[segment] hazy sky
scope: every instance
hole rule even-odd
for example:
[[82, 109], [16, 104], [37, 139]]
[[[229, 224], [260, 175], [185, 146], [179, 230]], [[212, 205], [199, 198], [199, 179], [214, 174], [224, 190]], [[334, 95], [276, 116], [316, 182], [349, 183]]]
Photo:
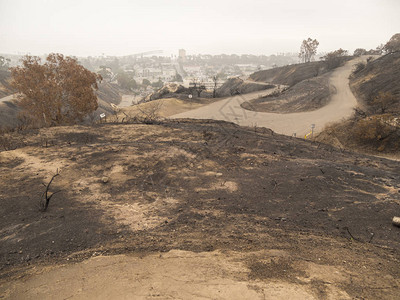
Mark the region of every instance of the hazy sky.
[[400, 31], [400, 0], [337, 0], [333, 1], [315, 0], [199, 0], [195, 1], [171, 0], [106, 0], [0, 0], [0, 53], [23, 53], [40, 54], [52, 52], [59, 52], [69, 55], [124, 55], [153, 50], [163, 50], [167, 53], [177, 53], [177, 49], [182, 48], [186, 49], [188, 54], [197, 53], [232, 53], [273, 54], [279, 52], [297, 52], [303, 39], [309, 37], [316, 38], [320, 43], [319, 51], [330, 51], [341, 47], [351, 51], [358, 47], [369, 49], [387, 41], [393, 34]]

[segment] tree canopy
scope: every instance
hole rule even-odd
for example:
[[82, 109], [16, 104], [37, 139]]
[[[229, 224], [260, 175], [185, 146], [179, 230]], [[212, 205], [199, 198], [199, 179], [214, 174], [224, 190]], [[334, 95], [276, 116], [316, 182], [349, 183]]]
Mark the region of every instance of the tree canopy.
[[363, 48], [358, 48], [354, 50], [353, 55], [357, 57], [364, 55], [368, 54], [367, 53], [367, 50]]
[[155, 88], [162, 88], [164, 84], [159, 77], [159, 80], [156, 82], [151, 83], [151, 86]]
[[117, 74], [116, 78], [119, 86], [120, 86], [125, 89], [129, 90], [133, 90], [137, 88], [138, 86], [131, 73], [128, 73], [120, 69]]
[[316, 39], [312, 40], [311, 38], [306, 39], [308, 40], [303, 40], [302, 44], [301, 45], [299, 56], [300, 58], [304, 63], [309, 62], [311, 61], [312, 57], [316, 54], [319, 43]]
[[395, 52], [400, 51], [400, 33], [396, 33], [398, 34], [394, 34], [389, 41], [385, 44], [383, 48], [386, 52], [391, 53]]
[[147, 79], [143, 79], [142, 81], [142, 85], [147, 86], [151, 85], [151, 82]]
[[97, 72], [104, 80], [105, 78], [108, 82], [112, 82], [111, 81], [113, 77], [113, 73], [109, 67], [102, 65], [99, 68], [101, 69]]
[[40, 125], [51, 126], [63, 124], [72, 124], [83, 120], [86, 115], [97, 109], [98, 105], [94, 89], [97, 89], [97, 82], [101, 80], [101, 76], [91, 72], [78, 64], [76, 59], [53, 53], [48, 56], [44, 64], [38, 56], [25, 56], [22, 60], [22, 66], [11, 68], [12, 79], [12, 85], [19, 93], [19, 100], [18, 105], [23, 109], [24, 115], [29, 117], [32, 121]]

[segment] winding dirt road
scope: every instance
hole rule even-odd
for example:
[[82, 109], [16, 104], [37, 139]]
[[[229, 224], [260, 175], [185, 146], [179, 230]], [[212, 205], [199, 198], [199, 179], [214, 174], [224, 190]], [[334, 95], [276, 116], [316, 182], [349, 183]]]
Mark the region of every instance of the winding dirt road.
[[337, 122], [343, 119], [349, 118], [353, 112], [353, 108], [357, 106], [357, 102], [349, 87], [349, 77], [355, 64], [365, 59], [361, 57], [347, 62], [344, 66], [337, 69], [333, 72], [330, 78], [330, 84], [336, 92], [331, 95], [331, 101], [325, 106], [317, 110], [306, 112], [284, 114], [260, 112], [256, 112], [243, 109], [240, 105], [241, 103], [267, 95], [275, 91], [276, 89], [256, 92], [227, 98], [223, 100], [186, 112], [174, 115], [170, 118], [184, 118], [207, 119], [223, 120], [246, 126], [253, 126], [269, 128], [276, 132], [281, 134], [303, 136], [311, 131], [311, 124], [315, 124], [314, 132], [321, 131], [324, 127], [330, 123]]

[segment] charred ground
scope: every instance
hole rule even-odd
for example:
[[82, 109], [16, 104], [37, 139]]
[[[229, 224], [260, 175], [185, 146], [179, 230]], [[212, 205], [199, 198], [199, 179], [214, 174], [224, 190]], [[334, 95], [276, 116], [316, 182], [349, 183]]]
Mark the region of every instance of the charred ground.
[[311, 111], [322, 107], [328, 103], [330, 99], [331, 89], [329, 82], [329, 74], [330, 73], [304, 80], [291, 87], [286, 88], [282, 87], [282, 89], [276, 93], [266, 97], [256, 99], [242, 104], [242, 107], [249, 110], [265, 112], [287, 113]]
[[[281, 249], [291, 253], [291, 258], [273, 266], [257, 260], [249, 261], [250, 277], [265, 280], [273, 277], [296, 282], [296, 274], [303, 272], [297, 269], [288, 275], [284, 270], [293, 268], [299, 260], [338, 266], [351, 274], [352, 282], [341, 284], [341, 288], [353, 297], [382, 298], [394, 298], [399, 295], [399, 228], [391, 226], [391, 218], [399, 211], [400, 197], [400, 162], [351, 153], [325, 145], [278, 135], [267, 129], [244, 128], [226, 122], [177, 120], [155, 125], [127, 124], [107, 124], [90, 127], [79, 126], [51, 128], [10, 137], [10, 142], [18, 149], [0, 152], [1, 184], [0, 195], [2, 200], [0, 225], [2, 246], [0, 252], [2, 279], [20, 274], [21, 270], [40, 264], [80, 260], [93, 255], [123, 253], [151, 253], [176, 249], [195, 251], [229, 250], [244, 252], [272, 249]], [[38, 212], [37, 204], [44, 186], [58, 168], [61, 174], [54, 181], [52, 190], [63, 190], [51, 200], [48, 213]], [[318, 282], [316, 290], [322, 292], [328, 283]]]

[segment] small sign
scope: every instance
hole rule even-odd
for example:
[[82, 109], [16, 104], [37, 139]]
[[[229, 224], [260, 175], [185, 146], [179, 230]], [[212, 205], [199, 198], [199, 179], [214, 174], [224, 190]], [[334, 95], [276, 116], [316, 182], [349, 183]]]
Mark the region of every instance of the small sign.
[[190, 94], [188, 95], [189, 99], [192, 99], [193, 95], [192, 97], [192, 94]]
[[101, 113], [100, 116], [100, 118], [104, 118], [106, 116], [105, 113]]
[[315, 124], [311, 124], [311, 128], [315, 128]]

